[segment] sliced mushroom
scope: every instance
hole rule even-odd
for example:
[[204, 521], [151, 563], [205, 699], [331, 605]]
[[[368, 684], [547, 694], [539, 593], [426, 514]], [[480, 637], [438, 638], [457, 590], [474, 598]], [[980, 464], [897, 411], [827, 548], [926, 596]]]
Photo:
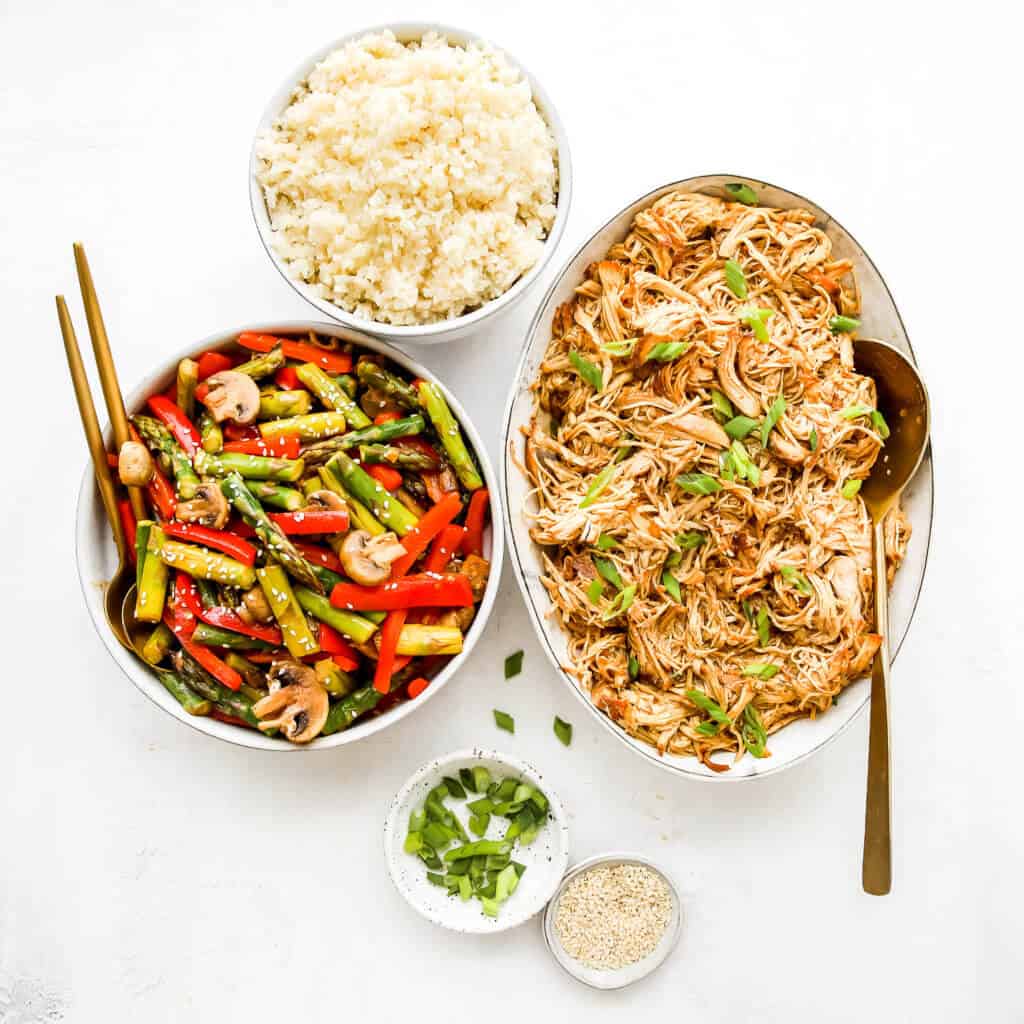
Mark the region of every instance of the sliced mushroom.
[[332, 491], [326, 489], [322, 489], [310, 493], [307, 498], [307, 508], [319, 511], [347, 511], [347, 505], [343, 498]]
[[259, 720], [259, 728], [264, 731], [278, 729], [293, 743], [305, 743], [315, 738], [323, 728], [329, 709], [328, 695], [313, 668], [291, 660], [274, 662], [268, 675], [271, 689], [270, 694], [253, 705], [253, 712]]
[[730, 439], [722, 427], [710, 418], [697, 414], [691, 414], [681, 415], [676, 422], [680, 430], [692, 437], [718, 448], [727, 448], [730, 444]]
[[218, 424], [228, 419], [242, 425], [254, 422], [259, 411], [260, 397], [259, 387], [249, 375], [232, 370], [225, 370], [210, 376], [206, 382], [208, 389], [203, 401]]
[[734, 405], [747, 416], [754, 417], [760, 412], [760, 406], [756, 398], [741, 382], [736, 369], [736, 357], [740, 334], [736, 329], [730, 331], [726, 344], [718, 358], [716, 366], [722, 390]]
[[479, 602], [484, 595], [489, 577], [490, 567], [490, 562], [475, 554], [471, 554], [466, 557], [457, 571], [468, 578], [475, 602]]
[[243, 593], [242, 602], [236, 610], [239, 616], [249, 624], [260, 623], [266, 624], [274, 621], [273, 612], [264, 592], [260, 586], [256, 586]]
[[155, 468], [153, 460], [147, 448], [140, 442], [130, 440], [121, 445], [118, 456], [118, 472], [121, 482], [127, 486], [145, 486], [153, 479]]
[[405, 554], [406, 550], [394, 533], [388, 532], [375, 537], [365, 530], [352, 530], [346, 537], [339, 552], [339, 557], [346, 572], [355, 582], [367, 586], [379, 585], [391, 577], [391, 564]]
[[181, 521], [195, 523], [202, 526], [220, 529], [226, 525], [230, 514], [230, 506], [216, 481], [203, 481], [196, 490], [194, 498], [188, 501], [178, 503], [174, 516]]

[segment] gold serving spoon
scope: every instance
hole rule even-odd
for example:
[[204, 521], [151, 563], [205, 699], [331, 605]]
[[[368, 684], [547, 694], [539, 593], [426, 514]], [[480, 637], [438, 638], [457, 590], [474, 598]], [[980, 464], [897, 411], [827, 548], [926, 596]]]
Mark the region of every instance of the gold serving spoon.
[[[104, 613], [111, 632], [126, 650], [137, 653], [123, 615], [126, 600], [135, 583], [135, 572], [118, 509], [115, 485], [107, 459], [107, 454], [73, 325], [64, 297], [56, 296], [56, 305], [70, 373], [98, 487], [118, 552], [118, 567], [107, 585], [104, 597]], [[74, 243], [74, 254], [86, 316], [115, 442], [118, 448], [130, 437], [127, 417], [100, 309], [87, 259], [81, 243]], [[128, 487], [128, 495], [137, 520], [147, 518], [139, 488]]]
[[875, 628], [882, 638], [872, 669], [868, 763], [862, 881], [865, 892], [877, 895], [889, 894], [891, 886], [891, 795], [888, 702], [890, 656], [888, 632], [888, 595], [883, 520], [919, 467], [928, 444], [930, 424], [929, 402], [926, 389], [914, 365], [898, 350], [886, 342], [866, 338], [854, 340], [854, 359], [857, 371], [875, 380], [878, 406], [891, 430], [881, 453], [860, 491], [873, 521]]

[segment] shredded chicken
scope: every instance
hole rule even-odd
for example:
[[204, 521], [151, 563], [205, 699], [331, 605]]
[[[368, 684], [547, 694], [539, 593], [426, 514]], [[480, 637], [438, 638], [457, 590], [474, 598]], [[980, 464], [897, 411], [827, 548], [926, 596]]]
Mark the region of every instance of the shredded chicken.
[[[762, 739], [791, 721], [827, 710], [846, 684], [865, 672], [880, 641], [873, 624], [870, 518], [860, 496], [843, 497], [845, 483], [866, 478], [885, 441], [869, 411], [875, 407], [875, 382], [854, 372], [850, 337], [830, 330], [832, 316], [856, 314], [859, 300], [850, 261], [832, 259], [830, 241], [807, 210], [770, 210], [677, 191], [637, 215], [629, 235], [588, 271], [572, 299], [559, 309], [534, 388], [536, 408], [525, 444], [523, 468], [533, 486], [530, 535], [545, 549], [543, 582], [568, 636], [569, 668], [599, 708], [633, 735], [668, 753], [693, 755], [715, 770], [714, 751], [767, 755]], [[890, 580], [906, 550], [911, 527], [898, 507], [885, 523]], [[741, 301], [725, 282], [726, 259], [740, 264], [748, 295]], [[597, 392], [568, 357], [572, 350], [600, 369], [602, 386]], [[636, 587], [632, 600], [593, 568], [595, 556], [613, 564], [624, 589]], [[676, 482], [682, 473], [711, 479], [710, 493], [692, 493]], [[759, 340], [747, 317], [751, 310], [767, 311], [767, 341]], [[781, 396], [785, 404], [762, 444], [762, 426]], [[661, 343], [683, 343], [683, 352], [658, 362]], [[743, 422], [725, 425], [734, 416], [757, 420], [734, 448]], [[717, 722], [703, 698], [710, 698], [729, 719]], [[615, 465], [602, 488], [602, 472]]]

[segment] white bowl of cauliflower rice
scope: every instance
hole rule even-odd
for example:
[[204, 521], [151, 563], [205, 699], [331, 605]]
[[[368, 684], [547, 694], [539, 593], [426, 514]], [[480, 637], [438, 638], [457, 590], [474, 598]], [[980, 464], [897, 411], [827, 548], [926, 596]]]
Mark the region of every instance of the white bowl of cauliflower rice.
[[251, 155], [250, 190], [253, 214], [267, 253], [287, 281], [320, 311], [344, 324], [401, 342], [427, 343], [454, 340], [520, 299], [551, 257], [564, 228], [570, 202], [571, 168], [566, 138], [555, 110], [534, 79], [515, 61], [483, 39], [444, 25], [403, 24], [364, 30], [341, 38], [305, 61], [272, 98], [258, 128]]

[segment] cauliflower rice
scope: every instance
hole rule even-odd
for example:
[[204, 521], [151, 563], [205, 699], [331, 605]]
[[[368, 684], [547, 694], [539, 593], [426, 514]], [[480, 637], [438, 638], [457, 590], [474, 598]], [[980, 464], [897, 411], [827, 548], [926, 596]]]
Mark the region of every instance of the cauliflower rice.
[[351, 41], [325, 58], [296, 90], [291, 103], [257, 143], [258, 173], [274, 234], [274, 244], [292, 276], [313, 285], [323, 297], [358, 317], [400, 325], [424, 324], [457, 316], [505, 293], [539, 258], [556, 214], [557, 172], [555, 140], [532, 100], [530, 85], [502, 54], [485, 44], [453, 45], [431, 32], [418, 44], [403, 45], [388, 31]]

